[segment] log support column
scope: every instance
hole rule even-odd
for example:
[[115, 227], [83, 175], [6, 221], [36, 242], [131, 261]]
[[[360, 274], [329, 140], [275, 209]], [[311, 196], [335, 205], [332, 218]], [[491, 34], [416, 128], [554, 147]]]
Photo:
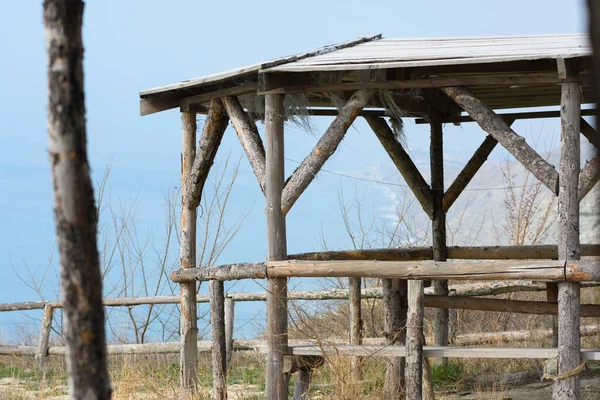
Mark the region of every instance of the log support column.
[[[578, 183], [580, 168], [580, 109], [582, 93], [580, 85], [576, 83], [564, 83], [562, 87], [561, 104], [561, 157], [559, 169], [558, 230], [558, 255], [560, 260], [580, 260], [580, 255]], [[580, 283], [558, 283], [558, 374], [568, 374], [576, 369], [580, 364]], [[580, 382], [579, 375], [575, 373], [570, 376], [554, 382], [553, 399], [580, 399]]]
[[406, 369], [405, 373], [406, 377], [406, 400], [422, 400], [423, 369], [423, 344], [424, 340], [423, 329], [424, 286], [423, 280], [410, 280], [408, 283], [408, 311], [406, 328]]
[[[407, 280], [383, 279], [382, 282], [384, 319], [384, 335], [386, 339], [386, 344], [392, 346], [400, 346], [404, 345], [406, 341], [407, 293]], [[402, 398], [404, 392], [405, 382], [405, 357], [390, 357], [387, 361], [387, 366], [384, 387], [384, 393], [383, 397], [386, 399], [393, 399]]]
[[[443, 206], [444, 186], [443, 147], [443, 137], [442, 124], [437, 116], [432, 116], [430, 120], [431, 134], [430, 155], [431, 181], [431, 187], [433, 198], [432, 228], [433, 256], [433, 261], [447, 261], [446, 233], [446, 213]], [[434, 342], [435, 346], [448, 346], [449, 318], [449, 313], [448, 309], [434, 309]], [[434, 294], [441, 296], [448, 296], [448, 280], [435, 280], [433, 283]], [[445, 363], [446, 359], [439, 360]]]
[[[196, 114], [192, 112], [182, 112], [182, 144], [181, 167], [181, 189], [182, 195], [180, 250], [180, 264], [182, 269], [194, 268], [196, 264], [196, 206], [190, 203], [186, 194], [189, 189], [191, 172], [195, 157], [196, 127]], [[198, 380], [197, 371], [198, 366], [197, 351], [197, 333], [196, 281], [180, 283], [180, 339], [181, 343], [180, 360], [180, 383], [183, 390], [192, 390], [196, 388]]]
[[[267, 240], [268, 246], [267, 259], [271, 261], [285, 259], [287, 254], [285, 219], [282, 210], [282, 193], [284, 185], [284, 96], [280, 94], [266, 94], [265, 99], [265, 118], [267, 147], [266, 154], [266, 190]], [[284, 357], [288, 352], [287, 319], [288, 315], [287, 302], [287, 278], [268, 279], [267, 288], [267, 319], [268, 341], [266, 388], [267, 400], [278, 400], [287, 399], [289, 375], [284, 372]]]

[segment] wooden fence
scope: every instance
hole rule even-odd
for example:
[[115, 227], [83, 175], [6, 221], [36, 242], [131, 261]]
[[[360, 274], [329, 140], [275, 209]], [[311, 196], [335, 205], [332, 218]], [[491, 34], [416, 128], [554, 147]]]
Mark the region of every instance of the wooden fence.
[[[433, 288], [426, 288], [424, 302], [425, 307], [552, 315], [557, 315], [557, 304], [553, 303], [484, 298], [478, 297], [517, 292], [530, 292], [547, 291], [544, 283], [529, 281], [499, 281], [480, 283], [450, 285], [450, 297], [433, 295]], [[0, 355], [35, 356], [41, 369], [45, 368], [48, 356], [66, 354], [66, 346], [50, 346], [49, 342], [54, 310], [62, 308], [62, 301], [38, 301], [0, 304], [0, 312], [44, 310], [37, 346], [14, 346], [0, 345]], [[346, 340], [338, 339], [315, 340], [311, 339], [289, 341], [294, 355], [312, 356], [330, 352], [341, 354], [391, 356], [403, 356], [404, 346], [391, 346], [382, 338], [365, 338], [362, 345], [348, 345]], [[233, 340], [235, 303], [240, 302], [267, 301], [267, 292], [233, 292], [225, 294], [225, 329], [228, 365], [233, 351], [252, 350], [267, 353], [267, 342], [260, 340]], [[553, 336], [551, 330], [492, 332], [476, 334], [458, 335], [453, 342], [458, 345], [470, 345], [484, 342], [519, 341]], [[117, 344], [107, 345], [108, 354], [155, 354], [180, 353], [180, 342], [165, 343]], [[459, 352], [450, 348], [424, 347], [426, 356], [463, 357], [514, 357], [513, 353], [487, 348], [475, 348], [461, 347]], [[106, 298], [103, 302], [106, 307], [181, 304], [178, 296]], [[350, 297], [348, 289], [327, 289], [323, 290], [294, 291], [288, 292], [288, 300], [310, 301], [315, 300], [346, 300]], [[555, 358], [556, 349], [528, 349], [525, 354], [520, 348], [522, 358]], [[381, 299], [384, 295], [381, 287], [362, 289], [361, 299]], [[600, 317], [600, 305], [582, 305], [582, 317]], [[600, 334], [600, 325], [582, 326], [581, 336], [591, 336]], [[211, 352], [212, 340], [197, 341], [197, 352]], [[581, 350], [586, 359], [600, 359], [597, 353], [590, 350]], [[197, 303], [210, 303], [210, 295], [197, 295]], [[600, 286], [599, 282], [582, 283], [582, 287]]]

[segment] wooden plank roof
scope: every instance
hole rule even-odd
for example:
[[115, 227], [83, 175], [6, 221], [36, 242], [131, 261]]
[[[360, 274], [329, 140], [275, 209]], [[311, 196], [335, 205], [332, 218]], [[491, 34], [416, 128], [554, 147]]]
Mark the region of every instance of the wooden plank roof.
[[569, 58], [583, 57], [591, 54], [591, 49], [586, 34], [568, 34], [566, 35], [547, 35], [492, 37], [413, 39], [383, 39], [369, 42], [337, 51], [300, 60], [269, 68], [269, 71], [284, 71], [293, 72], [393, 68], [491, 63], [526, 60]]
[[[452, 84], [468, 86], [492, 108], [512, 108], [557, 105], [560, 93], [557, 65], [559, 60], [586, 59], [592, 54], [586, 34], [562, 34], [558, 35], [452, 38], [383, 39], [380, 35], [363, 36], [349, 42], [321, 47], [313, 51], [280, 58], [224, 72], [188, 80], [140, 92], [140, 111], [144, 115], [182, 106], [201, 105], [214, 97], [269, 92], [291, 93], [298, 92], [306, 93], [310, 106], [332, 106], [318, 93], [334, 91], [342, 92], [365, 87], [403, 91], [413, 88], [431, 88], [448, 86]], [[336, 82], [327, 81], [325, 86], [319, 75], [337, 73]], [[583, 76], [576, 78], [588, 82], [590, 78]], [[578, 73], [587, 68], [584, 62]], [[584, 102], [588, 88], [584, 86]]]

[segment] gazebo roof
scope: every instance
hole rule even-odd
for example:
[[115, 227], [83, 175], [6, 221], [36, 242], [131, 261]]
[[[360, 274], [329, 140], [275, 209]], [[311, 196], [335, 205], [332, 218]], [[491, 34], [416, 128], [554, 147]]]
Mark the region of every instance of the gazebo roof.
[[589, 81], [588, 75], [579, 73], [587, 69], [591, 48], [585, 34], [453, 38], [385, 39], [380, 35], [366, 36], [349, 42], [321, 47], [313, 51], [280, 58], [228, 71], [155, 88], [140, 92], [142, 115], [178, 107], [196, 106], [201, 113], [203, 104], [216, 97], [254, 93], [306, 93], [311, 106], [332, 106], [323, 97], [312, 94], [328, 92], [342, 92], [365, 88], [392, 90], [402, 92], [456, 85], [468, 86], [492, 108], [510, 108], [555, 105], [559, 104], [560, 84], [569, 75], [578, 74], [577, 80]]

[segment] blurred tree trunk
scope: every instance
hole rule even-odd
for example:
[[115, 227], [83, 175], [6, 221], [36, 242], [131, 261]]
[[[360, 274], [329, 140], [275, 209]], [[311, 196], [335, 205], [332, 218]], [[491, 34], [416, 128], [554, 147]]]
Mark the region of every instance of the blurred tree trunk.
[[111, 389], [106, 362], [106, 350], [101, 278], [97, 245], [97, 214], [87, 158], [86, 143], [83, 65], [83, 50], [81, 30], [84, 4], [81, 0], [45, 0], [43, 7], [48, 69], [49, 100], [48, 105], [48, 132], [54, 194], [56, 228], [60, 253], [62, 294], [64, 307], [64, 331], [67, 344], [67, 362], [70, 396], [74, 399], [111, 399]]

